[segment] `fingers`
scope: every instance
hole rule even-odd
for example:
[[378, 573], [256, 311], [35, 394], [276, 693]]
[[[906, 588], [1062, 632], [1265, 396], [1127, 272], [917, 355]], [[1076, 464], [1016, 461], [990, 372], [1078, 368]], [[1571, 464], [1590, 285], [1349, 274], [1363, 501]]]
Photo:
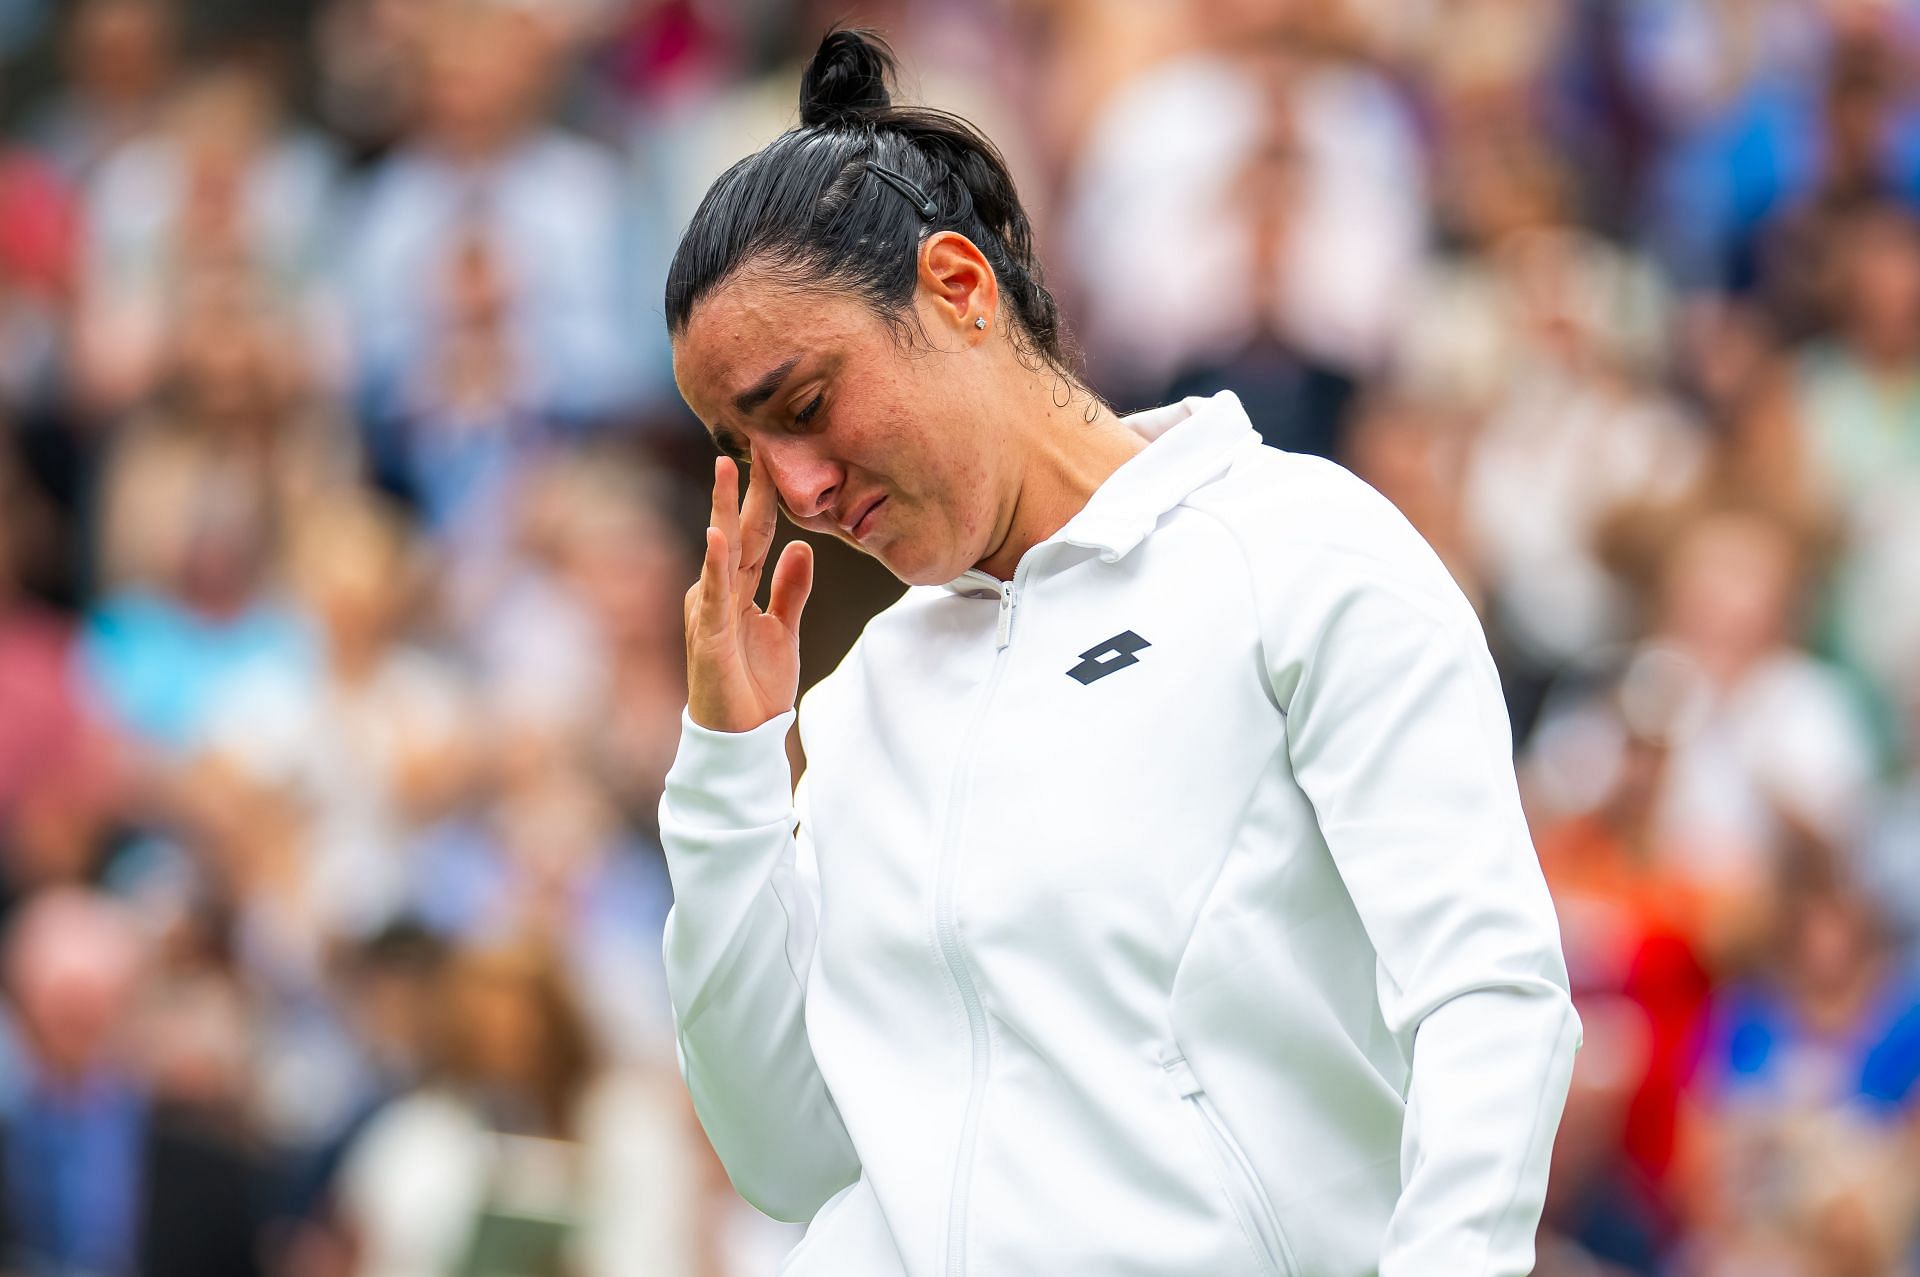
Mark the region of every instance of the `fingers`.
[[742, 514], [742, 540], [741, 559], [743, 570], [757, 575], [771, 546], [777, 524], [777, 510], [773, 482], [762, 465], [751, 465], [748, 470], [748, 487]]
[[717, 528], [722, 526], [723, 509], [730, 494], [735, 490], [736, 484], [729, 473], [733, 465], [730, 459], [724, 456], [717, 456], [714, 461], [714, 476], [710, 502], [709, 526]]
[[711, 525], [719, 531], [724, 541], [724, 567], [729, 578], [739, 570], [741, 548], [738, 467], [732, 458], [723, 456], [716, 459]]
[[775, 567], [770, 593], [768, 612], [777, 618], [797, 637], [802, 611], [811, 591], [814, 564], [812, 546], [803, 540], [793, 540], [783, 550]]
[[689, 608], [692, 619], [689, 625], [689, 631], [711, 636], [723, 633], [731, 622], [733, 574], [728, 565], [728, 550], [724, 536], [716, 527], [706, 529], [706, 541], [696, 599], [690, 601]]

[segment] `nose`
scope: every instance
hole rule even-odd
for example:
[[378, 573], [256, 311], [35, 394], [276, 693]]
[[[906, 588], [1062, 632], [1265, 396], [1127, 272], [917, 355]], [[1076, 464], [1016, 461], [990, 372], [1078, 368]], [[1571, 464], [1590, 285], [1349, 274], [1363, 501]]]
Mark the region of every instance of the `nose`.
[[830, 514], [843, 484], [844, 474], [840, 464], [814, 454], [804, 440], [779, 440], [755, 443], [752, 454], [754, 462], [764, 467], [789, 514], [798, 521]]

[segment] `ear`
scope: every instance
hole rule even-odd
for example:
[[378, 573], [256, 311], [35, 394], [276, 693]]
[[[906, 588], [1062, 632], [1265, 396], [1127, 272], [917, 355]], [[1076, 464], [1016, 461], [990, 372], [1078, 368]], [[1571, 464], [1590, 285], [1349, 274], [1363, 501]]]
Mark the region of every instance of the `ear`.
[[[929, 322], [963, 336], [970, 345], [986, 337], [994, 326], [999, 304], [997, 281], [993, 269], [975, 242], [955, 231], [942, 231], [928, 237], [920, 247], [918, 259], [918, 283], [922, 302], [931, 312]], [[985, 316], [989, 324], [985, 331], [977, 327], [974, 320]]]

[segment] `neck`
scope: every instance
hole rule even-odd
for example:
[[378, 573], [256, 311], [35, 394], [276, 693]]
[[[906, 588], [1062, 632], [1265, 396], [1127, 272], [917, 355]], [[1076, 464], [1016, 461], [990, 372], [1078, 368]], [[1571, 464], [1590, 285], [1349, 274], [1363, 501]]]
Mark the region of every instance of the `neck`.
[[1059, 530], [1086, 505], [1095, 490], [1128, 459], [1147, 446], [1147, 441], [1124, 425], [1116, 414], [1086, 391], [1076, 389], [1062, 406], [1051, 375], [1033, 380], [1041, 395], [1022, 400], [1031, 409], [1009, 436], [1023, 449], [1023, 461], [1012, 503], [997, 526], [990, 552], [974, 566], [999, 580], [1010, 580], [1024, 552]]

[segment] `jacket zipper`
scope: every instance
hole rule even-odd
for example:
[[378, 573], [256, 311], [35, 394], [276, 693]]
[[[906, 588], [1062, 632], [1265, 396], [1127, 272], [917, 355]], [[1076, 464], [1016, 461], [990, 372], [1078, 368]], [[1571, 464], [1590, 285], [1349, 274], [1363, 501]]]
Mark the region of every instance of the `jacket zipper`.
[[1174, 1055], [1162, 1064], [1184, 1103], [1188, 1105], [1199, 1120], [1239, 1223], [1257, 1252], [1268, 1277], [1292, 1277], [1298, 1272], [1277, 1216], [1251, 1162], [1215, 1108], [1183, 1055]]
[[969, 758], [1006, 663], [1001, 655], [1009, 645], [1020, 570], [1017, 565], [1013, 580], [1003, 584], [1000, 597], [994, 663], [979, 705], [965, 738], [950, 793], [950, 820], [936, 879], [935, 924], [941, 952], [965, 1009], [970, 1035], [971, 1075], [949, 1197], [945, 1270], [948, 1277], [964, 1277], [966, 1269], [965, 1236], [971, 1172], [980, 1108], [989, 1071], [990, 1038], [984, 1008], [961, 945], [954, 905], [959, 819], [963, 810]]

